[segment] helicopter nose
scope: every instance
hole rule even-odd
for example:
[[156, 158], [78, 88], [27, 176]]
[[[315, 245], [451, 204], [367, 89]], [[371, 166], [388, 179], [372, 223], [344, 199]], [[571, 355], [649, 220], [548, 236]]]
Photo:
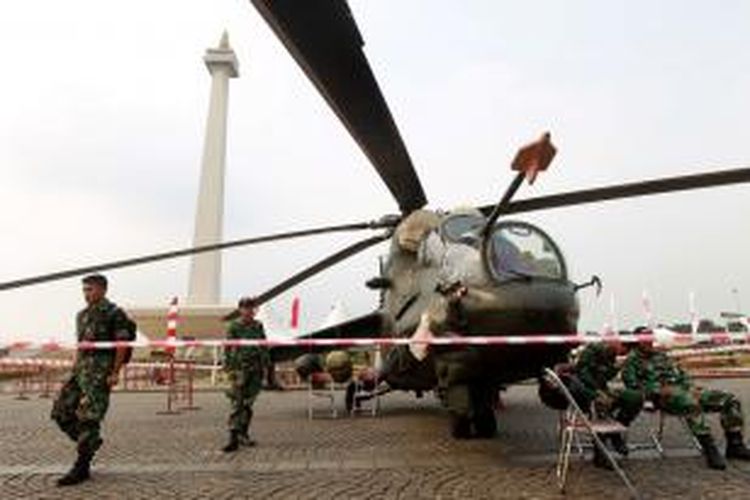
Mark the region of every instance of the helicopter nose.
[[536, 283], [517, 282], [486, 289], [470, 288], [460, 302], [471, 332], [492, 335], [508, 335], [530, 333], [569, 333], [576, 330], [579, 312], [577, 299], [571, 286], [564, 283]]

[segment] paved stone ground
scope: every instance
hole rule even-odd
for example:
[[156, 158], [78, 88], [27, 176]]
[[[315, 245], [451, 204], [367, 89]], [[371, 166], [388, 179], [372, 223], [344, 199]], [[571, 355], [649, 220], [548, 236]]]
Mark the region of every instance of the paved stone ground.
[[[53, 483], [74, 459], [74, 448], [48, 419], [51, 400], [17, 401], [8, 396], [0, 396], [0, 498], [321, 498], [563, 498], [557, 491], [553, 469], [556, 446], [555, 422], [558, 415], [539, 404], [534, 386], [515, 386], [504, 397], [507, 407], [501, 414], [499, 436], [491, 440], [457, 441], [449, 438], [446, 415], [430, 394], [419, 400], [403, 393], [385, 396], [381, 416], [306, 420], [307, 392], [263, 393], [256, 406], [255, 429], [260, 445], [229, 456], [218, 451], [225, 439], [226, 403], [221, 393], [199, 393], [195, 399], [202, 409], [173, 416], [156, 415], [164, 403], [164, 394], [115, 394], [104, 432], [105, 443], [95, 463], [93, 480], [76, 488], [57, 489]], [[667, 427], [668, 458], [660, 459], [648, 452], [638, 452], [624, 462], [624, 467], [645, 498], [750, 499], [750, 464], [733, 464], [725, 473], [707, 470], [678, 421], [670, 418]], [[613, 473], [594, 469], [588, 462], [574, 460], [567, 498], [627, 498], [627, 492]], [[746, 408], [750, 408], [750, 384], [728, 380], [719, 384], [740, 393]], [[643, 440], [649, 419], [642, 416], [631, 433], [631, 441]]]

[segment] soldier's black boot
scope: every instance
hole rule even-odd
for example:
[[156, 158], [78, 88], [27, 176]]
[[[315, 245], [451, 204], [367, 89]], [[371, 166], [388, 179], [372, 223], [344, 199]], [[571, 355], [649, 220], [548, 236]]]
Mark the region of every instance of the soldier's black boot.
[[624, 457], [628, 455], [629, 450], [625, 436], [623, 433], [616, 432], [608, 435], [610, 441], [614, 450], [619, 454]]
[[245, 427], [239, 435], [239, 441], [242, 446], [251, 447], [256, 446], [256, 442], [251, 435], [249, 431], [249, 426]]
[[224, 446], [223, 451], [224, 453], [234, 452], [238, 450], [240, 442], [240, 437], [239, 433], [235, 431], [231, 431], [229, 440], [228, 444]]
[[[594, 444], [594, 450], [593, 463], [595, 467], [608, 470], [614, 470], [614, 467], [608, 459], [604, 452], [599, 449], [599, 447]], [[599, 435], [600, 440], [603, 440], [604, 435]]]
[[89, 479], [90, 477], [90, 465], [93, 455], [89, 453], [79, 453], [78, 457], [74, 465], [66, 475], [58, 479], [57, 484], [59, 486], [69, 486], [79, 484]]
[[750, 460], [750, 449], [745, 445], [742, 433], [739, 431], [735, 431], [731, 432], [726, 432], [726, 450], [725, 455], [727, 459]]
[[724, 458], [720, 453], [714, 441], [713, 437], [709, 434], [705, 434], [696, 436], [701, 446], [703, 454], [710, 469], [722, 470], [726, 469], [726, 462]]
[[254, 438], [250, 435], [251, 434], [247, 431], [240, 435], [239, 439], [242, 446], [250, 447], [254, 447], [257, 443]]
[[452, 437], [456, 439], [468, 439], [472, 437], [471, 430], [471, 421], [468, 416], [455, 414], [452, 414], [450, 420]]

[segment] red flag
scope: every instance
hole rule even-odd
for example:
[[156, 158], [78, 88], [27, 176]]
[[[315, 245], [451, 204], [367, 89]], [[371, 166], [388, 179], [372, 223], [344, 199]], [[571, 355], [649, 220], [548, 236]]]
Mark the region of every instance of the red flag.
[[291, 308], [291, 329], [298, 329], [299, 325], [300, 302], [299, 297], [294, 297]]

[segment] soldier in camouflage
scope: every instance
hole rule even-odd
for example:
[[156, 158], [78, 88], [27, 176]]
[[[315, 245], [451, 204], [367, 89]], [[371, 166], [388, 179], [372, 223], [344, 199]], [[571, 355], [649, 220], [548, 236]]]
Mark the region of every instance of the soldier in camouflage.
[[623, 370], [622, 377], [626, 387], [643, 392], [646, 400], [651, 401], [655, 407], [669, 414], [680, 416], [685, 418], [691, 431], [698, 439], [709, 467], [720, 470], [726, 468], [726, 463], [717, 448], [705, 419], [705, 412], [720, 412], [720, 421], [726, 436], [726, 459], [750, 460], [750, 451], [745, 445], [743, 437], [743, 417], [740, 402], [733, 394], [719, 390], [702, 388], [694, 385], [689, 376], [681, 369], [664, 353], [655, 350], [651, 342], [643, 342], [630, 351]]
[[[605, 416], [616, 420], [627, 427], [638, 415], [643, 405], [643, 397], [639, 391], [626, 388], [622, 389], [609, 388], [609, 384], [619, 371], [616, 362], [616, 357], [621, 347], [619, 343], [600, 342], [587, 345], [580, 354], [572, 369], [567, 385], [578, 405], [585, 411], [593, 411], [600, 417]], [[609, 440], [616, 451], [624, 456], [629, 454], [625, 436], [618, 432], [599, 436], [604, 441]], [[598, 467], [609, 469], [613, 467], [601, 451], [595, 446], [594, 451], [594, 464]]]
[[[127, 355], [125, 347], [112, 350], [83, 350], [77, 351], [71, 375], [62, 388], [53, 406], [51, 416], [66, 435], [77, 443], [78, 458], [71, 470], [57, 482], [59, 486], [75, 485], [90, 478], [90, 464], [96, 451], [101, 445], [100, 427], [108, 408], [111, 388], [118, 383], [118, 375]], [[101, 275], [91, 275], [83, 278], [83, 292], [87, 307], [78, 313], [76, 319], [77, 341], [104, 341], [129, 340], [128, 319], [124, 312], [105, 297], [107, 290], [107, 279]]]
[[[249, 436], [249, 428], [253, 414], [252, 406], [262, 387], [264, 375], [264, 369], [269, 362], [267, 349], [257, 346], [228, 346], [225, 350], [224, 366], [230, 380], [230, 387], [227, 393], [231, 403], [231, 412], [229, 418], [229, 443], [223, 448], [223, 452], [235, 452], [241, 443], [252, 447], [256, 442]], [[255, 319], [256, 301], [251, 298], [244, 298], [239, 301], [239, 318], [231, 322], [226, 335], [229, 340], [248, 339], [265, 339], [263, 324]]]

